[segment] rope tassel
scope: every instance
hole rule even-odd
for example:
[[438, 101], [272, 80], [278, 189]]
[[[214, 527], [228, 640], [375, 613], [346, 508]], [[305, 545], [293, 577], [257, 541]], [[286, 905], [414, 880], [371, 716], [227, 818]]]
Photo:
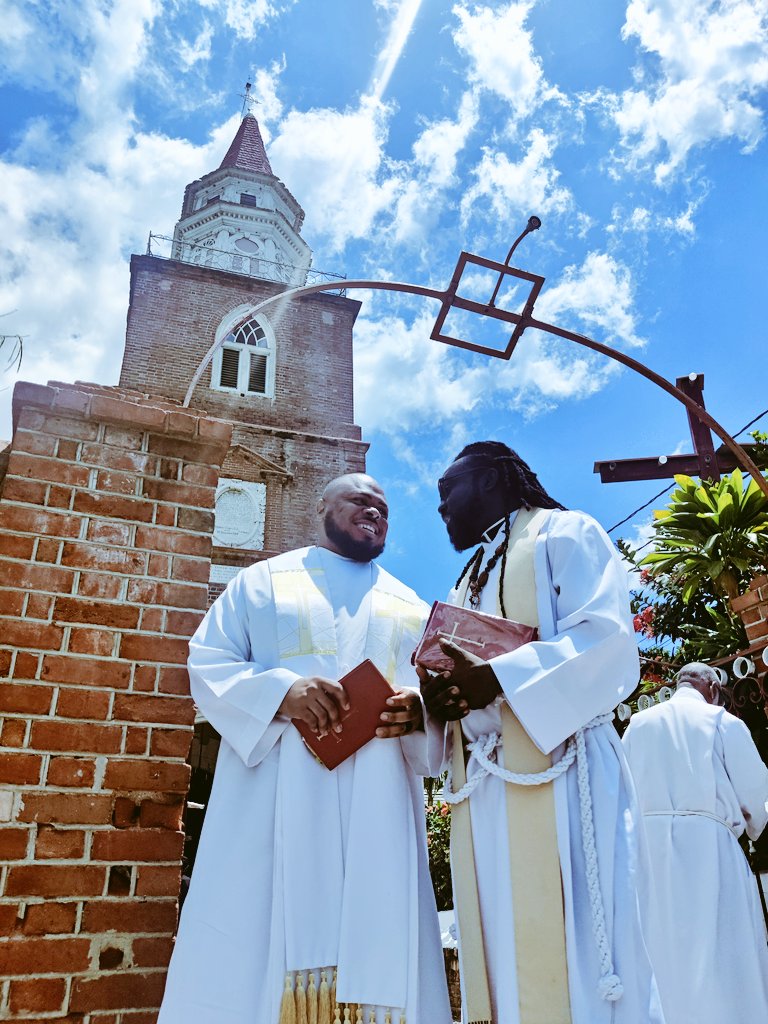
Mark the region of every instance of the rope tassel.
[[318, 1024], [332, 1024], [331, 995], [327, 980], [327, 971], [321, 970], [321, 982], [318, 997]]
[[279, 1019], [279, 1024], [297, 1024], [296, 1019], [296, 1008], [292, 983], [292, 975], [288, 972], [285, 979], [285, 987], [282, 996]]
[[308, 978], [307, 999], [307, 1014], [308, 1024], [319, 1024], [318, 1019], [318, 995], [315, 983], [315, 975], [311, 971]]
[[303, 974], [298, 972], [295, 993], [296, 1015], [296, 1024], [308, 1024], [307, 1002], [307, 998], [303, 980]]
[[585, 862], [594, 936], [600, 961], [601, 976], [598, 986], [598, 992], [603, 999], [609, 1002], [619, 1001], [623, 994], [623, 986], [619, 977], [615, 972], [606, 930], [605, 914], [600, 886], [599, 871], [595, 841], [593, 807], [591, 794], [585, 736], [585, 729], [579, 729], [575, 735], [577, 758], [577, 777], [580, 805], [583, 847]]

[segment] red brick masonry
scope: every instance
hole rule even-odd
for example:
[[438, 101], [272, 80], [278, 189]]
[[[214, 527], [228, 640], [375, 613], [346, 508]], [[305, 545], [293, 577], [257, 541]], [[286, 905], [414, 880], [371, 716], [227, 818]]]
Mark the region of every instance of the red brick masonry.
[[231, 425], [166, 401], [111, 387], [19, 384], [14, 395], [15, 432], [4, 478], [0, 487], [0, 1019], [55, 1024], [152, 1024], [156, 1018], [176, 919], [182, 845], [180, 822], [190, 772], [185, 760], [192, 736], [193, 712], [185, 666], [186, 642], [206, 608], [215, 486], [230, 441]]

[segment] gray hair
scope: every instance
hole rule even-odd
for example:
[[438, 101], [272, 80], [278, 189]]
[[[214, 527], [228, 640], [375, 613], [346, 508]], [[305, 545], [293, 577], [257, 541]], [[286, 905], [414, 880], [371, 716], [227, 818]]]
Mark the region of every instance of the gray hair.
[[675, 676], [675, 681], [678, 689], [682, 686], [690, 686], [703, 695], [708, 701], [716, 703], [719, 697], [720, 677], [713, 667], [701, 662], [691, 662], [682, 667]]

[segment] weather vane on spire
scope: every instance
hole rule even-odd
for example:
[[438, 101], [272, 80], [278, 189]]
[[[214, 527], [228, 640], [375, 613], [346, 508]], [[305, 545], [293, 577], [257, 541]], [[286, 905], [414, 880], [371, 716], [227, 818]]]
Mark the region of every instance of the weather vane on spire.
[[251, 91], [252, 85], [250, 81], [246, 81], [244, 93], [239, 94], [243, 101], [241, 112], [241, 118], [253, 113], [253, 109], [256, 103], [255, 98], [251, 96]]

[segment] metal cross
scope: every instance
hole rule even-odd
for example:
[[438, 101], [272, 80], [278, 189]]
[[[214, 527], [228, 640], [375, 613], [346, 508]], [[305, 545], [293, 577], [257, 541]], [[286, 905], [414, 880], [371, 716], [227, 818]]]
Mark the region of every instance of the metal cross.
[[[594, 462], [594, 472], [600, 474], [602, 483], [670, 478], [680, 474], [719, 481], [721, 472], [734, 470], [738, 463], [732, 452], [723, 446], [715, 451], [710, 428], [688, 408], [687, 413], [694, 450], [693, 454], [685, 454], [643, 458]], [[704, 375], [693, 373], [676, 379], [676, 386], [705, 410], [703, 393]]]

